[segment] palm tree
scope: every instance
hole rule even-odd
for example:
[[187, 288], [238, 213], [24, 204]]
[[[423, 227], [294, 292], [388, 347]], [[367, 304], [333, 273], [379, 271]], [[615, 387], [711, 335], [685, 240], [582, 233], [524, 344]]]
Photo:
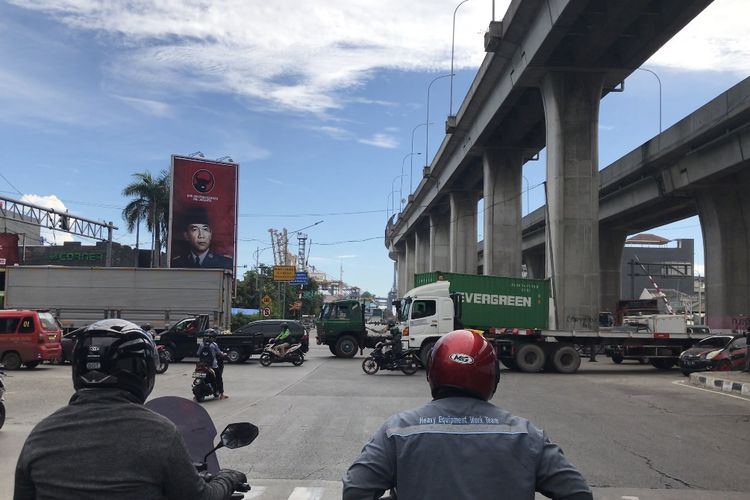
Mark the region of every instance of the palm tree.
[[122, 215], [130, 233], [139, 225], [142, 220], [146, 221], [148, 230], [152, 233], [152, 254], [151, 267], [160, 267], [160, 253], [162, 245], [162, 239], [166, 242], [169, 206], [169, 173], [163, 169], [155, 179], [148, 171], [133, 174], [135, 180], [124, 188], [122, 192], [124, 196], [133, 198], [123, 210]]

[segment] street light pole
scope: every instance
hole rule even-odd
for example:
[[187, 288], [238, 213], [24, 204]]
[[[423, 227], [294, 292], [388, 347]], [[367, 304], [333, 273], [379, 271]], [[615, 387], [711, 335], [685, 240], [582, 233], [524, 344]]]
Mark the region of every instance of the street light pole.
[[[414, 153], [413, 151], [410, 153], [405, 155], [402, 160], [401, 170], [401, 174], [400, 176], [402, 180], [400, 184], [400, 188], [399, 193], [400, 197], [399, 202], [399, 212], [401, 209], [401, 202], [403, 199], [403, 177], [405, 176], [404, 171], [404, 164], [406, 159], [412, 157], [412, 156], [422, 154], [420, 153]], [[413, 132], [412, 137], [413, 139]]]
[[522, 178], [526, 181], [526, 187], [527, 201], [526, 206], [527, 216], [530, 212], [530, 209], [529, 192], [530, 191], [528, 179], [524, 176], [522, 174]]
[[[413, 174], [413, 162], [411, 157], [415, 156], [414, 149], [414, 134], [417, 129], [422, 126], [430, 126], [427, 122], [420, 124], [416, 125], [412, 131], [411, 138], [411, 143], [410, 166], [410, 188], [409, 192], [411, 193], [413, 188], [413, 182], [412, 184]], [[421, 153], [415, 153], [418, 155]]]
[[[429, 117], [430, 95], [430, 89], [433, 83], [440, 79], [452, 76], [452, 70], [451, 73], [445, 75], [439, 76], [435, 78], [429, 83], [427, 91], [426, 121], [425, 123], [429, 123]], [[429, 166], [428, 161], [429, 151], [428, 153], [429, 137], [429, 125], [426, 125], [426, 134], [425, 157], [425, 166]]]
[[659, 137], [657, 141], [658, 146], [660, 150], [660, 136], [662, 132], [662, 83], [657, 73], [649, 69], [640, 67], [636, 69], [650, 73], [656, 77], [658, 83], [659, 89]]
[[452, 43], [451, 52], [451, 64], [450, 77], [451, 75], [450, 84], [450, 97], [449, 116], [453, 116], [452, 109], [453, 97], [453, 85], [454, 63], [454, 58], [455, 36], [455, 24], [456, 14], [460, 6], [470, 0], [464, 0], [456, 6], [454, 11], [453, 18]]

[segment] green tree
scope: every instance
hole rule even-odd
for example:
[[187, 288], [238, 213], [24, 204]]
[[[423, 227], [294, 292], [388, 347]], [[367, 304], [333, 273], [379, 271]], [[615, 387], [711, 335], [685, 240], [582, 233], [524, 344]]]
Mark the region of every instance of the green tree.
[[[273, 281], [272, 268], [267, 266], [262, 266], [257, 270], [247, 271], [237, 283], [237, 291], [232, 307], [257, 309], [264, 294], [272, 298], [272, 302], [269, 306], [272, 311], [272, 317], [277, 318], [295, 319], [303, 315], [319, 315], [323, 300], [320, 294], [318, 285], [314, 280], [310, 280], [308, 284], [302, 287]], [[302, 311], [293, 311], [288, 308], [298, 299], [302, 293]]]
[[167, 240], [167, 229], [169, 209], [169, 174], [166, 170], [162, 170], [157, 178], [148, 171], [133, 174], [135, 180], [126, 186], [122, 192], [124, 196], [133, 198], [123, 210], [122, 216], [127, 225], [129, 232], [132, 232], [141, 221], [145, 220], [148, 229], [152, 234], [152, 267], [160, 267], [162, 242]]

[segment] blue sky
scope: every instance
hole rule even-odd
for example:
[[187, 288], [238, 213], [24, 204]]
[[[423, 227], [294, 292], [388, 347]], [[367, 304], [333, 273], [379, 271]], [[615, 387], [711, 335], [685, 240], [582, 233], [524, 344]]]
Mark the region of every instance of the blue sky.
[[[202, 151], [208, 159], [228, 155], [240, 164], [239, 265], [254, 265], [256, 249], [270, 246], [268, 228], [293, 230], [324, 221], [306, 231], [312, 243], [309, 263], [336, 277], [342, 268], [344, 281], [382, 295], [391, 287], [393, 267], [382, 242], [393, 180], [401, 172], [402, 158], [412, 152], [412, 130], [426, 118], [427, 84], [450, 69], [452, 15], [457, 1], [340, 0], [255, 2], [242, 0], [178, 1], [0, 0], [0, 174], [0, 194], [61, 206], [78, 215], [123, 225], [120, 213], [126, 202], [120, 192], [135, 172], [168, 168], [170, 155]], [[718, 0], [644, 66], [661, 76], [664, 129], [750, 74], [750, 36], [746, 27], [750, 6], [745, 0]], [[658, 133], [659, 98], [656, 77], [638, 70], [625, 82], [625, 92], [607, 96], [602, 102], [600, 124], [600, 164], [602, 168]], [[469, 0], [457, 13], [453, 109], [457, 109], [484, 55], [482, 38], [492, 15], [490, 0]], [[438, 80], [431, 88], [429, 160], [443, 139], [443, 124], [449, 108], [449, 79]], [[703, 252], [697, 217], [651, 231], [669, 238], [696, 238], [696, 269], [702, 272]], [[543, 158], [524, 167], [531, 210], [543, 204]], [[414, 133], [414, 157], [407, 158], [404, 196], [408, 195], [410, 161], [416, 180], [425, 157], [425, 127]], [[133, 244], [136, 236], [121, 229], [115, 234], [118, 242]], [[271, 250], [260, 250], [260, 262], [272, 263]], [[498, 0], [495, 5], [499, 19], [509, 1]], [[59, 242], [67, 235], [48, 236]]]

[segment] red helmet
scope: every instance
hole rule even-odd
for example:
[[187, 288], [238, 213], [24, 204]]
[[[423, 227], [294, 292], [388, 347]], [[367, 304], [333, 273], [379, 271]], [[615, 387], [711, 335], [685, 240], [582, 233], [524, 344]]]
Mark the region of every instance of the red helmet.
[[457, 330], [447, 334], [437, 341], [429, 356], [427, 366], [427, 376], [431, 389], [433, 397], [437, 397], [440, 389], [452, 389], [467, 393], [485, 400], [491, 399], [495, 392], [499, 381], [500, 372], [494, 348], [479, 334], [466, 330]]

